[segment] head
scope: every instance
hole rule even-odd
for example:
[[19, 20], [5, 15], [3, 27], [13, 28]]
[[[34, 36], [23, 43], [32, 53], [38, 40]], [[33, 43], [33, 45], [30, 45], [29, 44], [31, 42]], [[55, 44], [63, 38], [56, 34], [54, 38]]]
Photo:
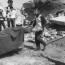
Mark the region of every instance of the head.
[[8, 2], [7, 2], [9, 7], [12, 7], [13, 5], [13, 1], [12, 0], [8, 0]]
[[39, 12], [38, 8], [37, 10], [36, 8], [34, 11], [34, 14], [38, 14]]
[[13, 3], [13, 0], [8, 0], [7, 4], [8, 3]]
[[37, 17], [40, 15], [38, 13], [34, 15]]

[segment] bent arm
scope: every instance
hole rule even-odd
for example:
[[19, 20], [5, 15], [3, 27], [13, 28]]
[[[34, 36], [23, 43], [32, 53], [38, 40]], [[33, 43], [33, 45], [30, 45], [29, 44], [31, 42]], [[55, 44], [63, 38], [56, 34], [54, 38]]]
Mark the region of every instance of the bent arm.
[[32, 27], [28, 27], [30, 28], [23, 28], [24, 32], [24, 33], [28, 33], [32, 31]]

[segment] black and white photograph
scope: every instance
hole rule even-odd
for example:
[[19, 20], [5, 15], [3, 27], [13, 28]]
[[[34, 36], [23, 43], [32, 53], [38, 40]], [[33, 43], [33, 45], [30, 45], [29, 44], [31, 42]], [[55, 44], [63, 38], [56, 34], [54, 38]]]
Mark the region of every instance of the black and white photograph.
[[65, 65], [65, 0], [0, 0], [0, 65]]

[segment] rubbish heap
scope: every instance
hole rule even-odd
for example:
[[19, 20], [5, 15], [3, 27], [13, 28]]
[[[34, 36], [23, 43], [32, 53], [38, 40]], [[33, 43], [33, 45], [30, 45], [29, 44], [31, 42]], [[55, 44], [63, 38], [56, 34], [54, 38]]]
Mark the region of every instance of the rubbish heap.
[[63, 31], [58, 31], [55, 29], [50, 28], [48, 29], [45, 28], [43, 34], [41, 36], [44, 41], [45, 39], [45, 42], [57, 39], [65, 36], [65, 32], [64, 34]]
[[45, 36], [41, 38], [47, 43], [47, 45], [44, 52], [42, 52], [42, 55], [47, 58], [52, 60], [54, 63], [59, 64], [60, 62], [60, 65], [63, 65], [65, 62], [65, 31], [61, 30], [63, 31], [58, 31], [55, 29], [49, 28], [48, 31], [45, 27], [44, 32], [42, 36]]

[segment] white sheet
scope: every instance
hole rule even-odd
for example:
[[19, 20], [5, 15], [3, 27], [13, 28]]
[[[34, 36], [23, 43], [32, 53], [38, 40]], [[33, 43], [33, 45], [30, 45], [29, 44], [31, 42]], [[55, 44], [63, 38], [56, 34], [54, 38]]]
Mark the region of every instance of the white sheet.
[[60, 22], [65, 22], [65, 16], [60, 16], [58, 17], [53, 18], [50, 20], [62, 21]]

